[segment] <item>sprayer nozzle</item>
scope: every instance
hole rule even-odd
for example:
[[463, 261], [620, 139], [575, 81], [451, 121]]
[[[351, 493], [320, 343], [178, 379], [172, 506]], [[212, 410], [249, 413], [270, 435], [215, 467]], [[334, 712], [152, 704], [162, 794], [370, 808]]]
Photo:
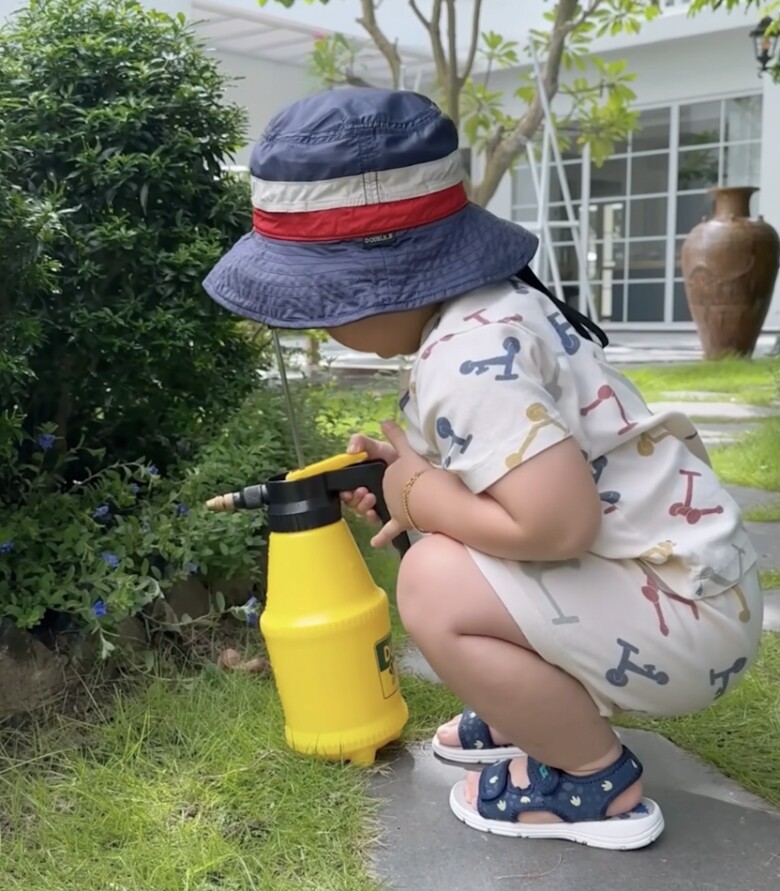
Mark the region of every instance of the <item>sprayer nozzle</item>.
[[210, 499], [206, 503], [206, 508], [211, 511], [216, 512], [232, 512], [236, 510], [235, 500], [233, 494], [223, 494]]

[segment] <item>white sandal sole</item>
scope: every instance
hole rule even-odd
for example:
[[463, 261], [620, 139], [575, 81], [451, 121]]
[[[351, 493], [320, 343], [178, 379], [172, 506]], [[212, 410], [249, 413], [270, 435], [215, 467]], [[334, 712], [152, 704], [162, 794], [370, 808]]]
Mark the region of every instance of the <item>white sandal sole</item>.
[[431, 742], [432, 752], [442, 760], [458, 765], [470, 764], [487, 766], [496, 762], [525, 755], [522, 750], [514, 746], [502, 746], [493, 748], [473, 749], [464, 749], [460, 747], [442, 745], [435, 734]]
[[557, 839], [570, 841], [589, 846], [612, 850], [632, 850], [648, 846], [661, 835], [666, 825], [659, 805], [651, 799], [643, 798], [642, 803], [647, 809], [647, 814], [596, 821], [584, 821], [580, 823], [566, 823], [562, 822], [542, 824], [509, 822], [484, 818], [468, 804], [465, 798], [465, 780], [459, 782], [452, 788], [449, 801], [452, 812], [460, 820], [473, 829], [507, 837], [535, 839]]

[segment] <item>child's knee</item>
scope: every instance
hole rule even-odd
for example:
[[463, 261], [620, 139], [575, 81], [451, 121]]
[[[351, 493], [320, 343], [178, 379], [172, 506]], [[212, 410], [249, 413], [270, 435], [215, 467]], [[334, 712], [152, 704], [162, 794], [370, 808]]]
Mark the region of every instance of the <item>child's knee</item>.
[[447, 591], [453, 588], [453, 572], [457, 572], [457, 562], [465, 553], [463, 546], [445, 536], [433, 534], [424, 537], [414, 544], [401, 561], [397, 580], [396, 597], [399, 613], [406, 629], [412, 634], [421, 621], [429, 624], [437, 615], [441, 616], [441, 605]]

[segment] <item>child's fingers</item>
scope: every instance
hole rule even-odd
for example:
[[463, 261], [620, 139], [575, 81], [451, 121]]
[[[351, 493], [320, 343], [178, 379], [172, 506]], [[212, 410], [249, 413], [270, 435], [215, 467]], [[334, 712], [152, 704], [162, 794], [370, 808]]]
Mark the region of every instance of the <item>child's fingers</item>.
[[376, 506], [376, 497], [371, 493], [367, 493], [357, 502], [356, 510], [360, 513], [365, 515]]
[[392, 519], [382, 527], [382, 528], [371, 540], [372, 547], [377, 548], [381, 548], [392, 543], [393, 539], [395, 538], [403, 531], [399, 523], [396, 520]]

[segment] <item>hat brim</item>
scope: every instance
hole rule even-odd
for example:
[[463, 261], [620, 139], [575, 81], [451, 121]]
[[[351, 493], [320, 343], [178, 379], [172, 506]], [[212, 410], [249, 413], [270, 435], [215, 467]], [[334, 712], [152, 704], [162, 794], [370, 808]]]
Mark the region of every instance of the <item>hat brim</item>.
[[498, 217], [476, 205], [468, 204], [462, 211], [435, 223], [397, 233], [392, 241], [370, 246], [358, 240], [323, 243], [280, 241], [252, 232], [241, 238], [210, 272], [202, 285], [213, 300], [235, 314], [277, 328], [297, 329], [338, 327], [373, 315], [411, 310], [448, 300], [477, 288], [505, 280], [527, 266], [538, 249], [538, 238], [523, 228]]

